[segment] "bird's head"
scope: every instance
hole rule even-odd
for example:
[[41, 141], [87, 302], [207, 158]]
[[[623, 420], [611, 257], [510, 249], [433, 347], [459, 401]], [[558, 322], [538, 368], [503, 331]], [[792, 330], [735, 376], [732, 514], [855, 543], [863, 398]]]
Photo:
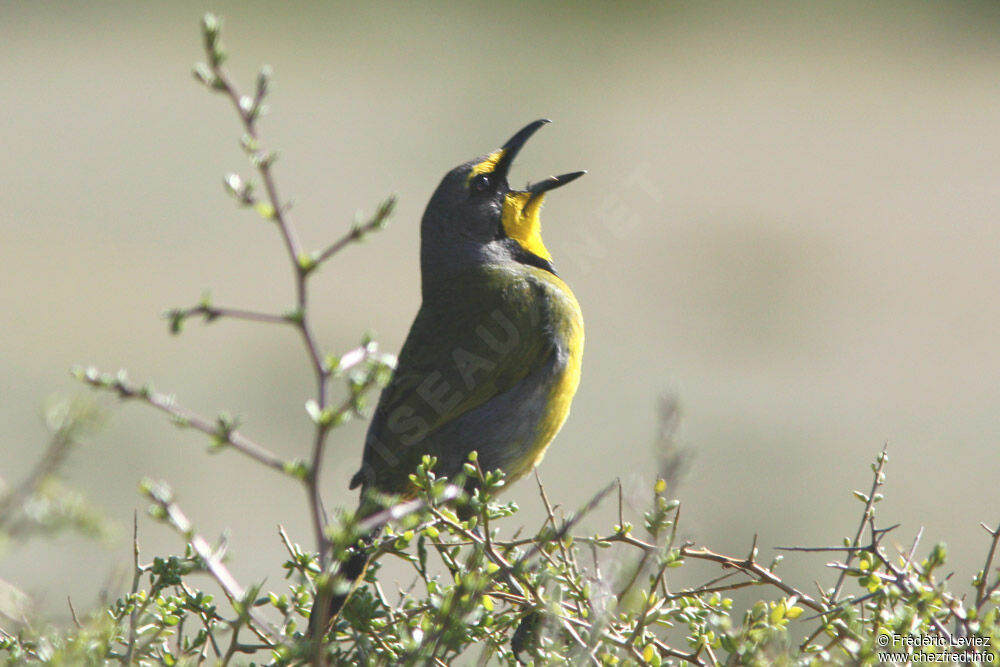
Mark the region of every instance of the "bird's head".
[[528, 186], [523, 190], [513, 190], [508, 183], [508, 174], [515, 157], [530, 137], [541, 127], [551, 121], [542, 119], [527, 125], [495, 152], [460, 165], [446, 175], [430, 200], [422, 221], [422, 270], [426, 281], [429, 272], [441, 274], [470, 262], [516, 261], [537, 266], [553, 272], [552, 257], [542, 241], [539, 212], [546, 193], [574, 180], [586, 172], [580, 171], [549, 177]]

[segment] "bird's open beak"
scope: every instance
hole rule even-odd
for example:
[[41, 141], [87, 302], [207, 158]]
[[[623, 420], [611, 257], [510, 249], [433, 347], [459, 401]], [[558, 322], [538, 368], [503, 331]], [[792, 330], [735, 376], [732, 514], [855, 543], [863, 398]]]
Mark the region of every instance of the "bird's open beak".
[[495, 166], [493, 170], [494, 174], [502, 178], [506, 179], [507, 175], [515, 157], [530, 137], [540, 128], [551, 121], [547, 119], [540, 119], [529, 124], [520, 130], [501, 147], [502, 154]]
[[526, 189], [531, 195], [525, 206], [528, 207], [532, 202], [540, 197], [546, 192], [564, 185], [575, 180], [588, 172], [584, 170], [551, 177], [530, 185]]
[[532, 193], [533, 196], [541, 194], [569, 183], [587, 173], [586, 169], [557, 176], [551, 176], [539, 182], [527, 186], [526, 191]]
[[[547, 119], [539, 119], [529, 124], [520, 130], [501, 147], [502, 153], [493, 170], [494, 174], [506, 179], [513, 160], [530, 137], [540, 128], [551, 121]], [[566, 184], [584, 175], [587, 171], [578, 171], [556, 176], [552, 176], [528, 186], [525, 191], [530, 193], [529, 204], [546, 192]]]
[[[520, 244], [523, 249], [530, 253], [550, 262], [552, 257], [541, 241], [539, 213], [545, 194], [549, 191], [566, 184], [578, 178], [586, 172], [578, 171], [557, 176], [552, 176], [533, 184], [528, 185], [525, 190], [508, 190], [504, 196], [501, 220], [506, 235]], [[490, 157], [495, 160], [492, 173], [505, 179], [514, 158], [529, 138], [541, 127], [551, 121], [543, 119], [529, 124], [512, 137], [502, 148]]]

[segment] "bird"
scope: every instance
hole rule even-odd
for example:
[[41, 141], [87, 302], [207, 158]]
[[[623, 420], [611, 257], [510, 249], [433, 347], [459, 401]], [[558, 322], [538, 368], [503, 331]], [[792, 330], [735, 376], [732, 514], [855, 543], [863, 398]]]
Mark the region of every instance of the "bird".
[[[426, 454], [436, 457], [435, 475], [455, 479], [474, 450], [483, 471], [502, 470], [509, 484], [529, 473], [540, 461], [566, 419], [579, 384], [584, 341], [583, 317], [576, 297], [557, 272], [541, 236], [540, 209], [547, 193], [584, 175], [584, 170], [549, 177], [519, 190], [511, 188], [507, 178], [514, 160], [530, 137], [550, 121], [544, 118], [526, 125], [497, 150], [456, 167], [444, 176], [425, 209], [420, 228], [421, 304], [398, 357], [396, 368], [378, 401], [365, 440], [361, 466], [350, 482], [350, 489], [361, 488], [360, 518], [375, 511], [365, 499], [371, 491], [403, 498], [415, 495], [411, 475]], [[340, 567], [339, 575], [354, 587], [367, 566], [364, 550], [356, 545]], [[336, 616], [348, 595], [333, 595], [328, 617]]]

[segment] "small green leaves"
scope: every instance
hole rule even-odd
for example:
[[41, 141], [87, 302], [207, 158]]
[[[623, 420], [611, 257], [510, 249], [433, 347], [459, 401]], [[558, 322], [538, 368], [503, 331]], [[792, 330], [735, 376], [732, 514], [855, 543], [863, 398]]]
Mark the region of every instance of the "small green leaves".
[[273, 151], [267, 152], [255, 151], [249, 155], [250, 164], [259, 170], [264, 171], [268, 169], [277, 161], [279, 154]]
[[214, 452], [218, 451], [230, 444], [231, 444], [233, 434], [239, 426], [240, 422], [239, 418], [231, 415], [227, 412], [223, 411], [217, 415], [215, 425], [215, 431], [213, 435], [213, 441], [209, 451]]
[[173, 335], [179, 335], [182, 331], [188, 315], [186, 311], [181, 309], [173, 309], [164, 313], [164, 316], [168, 321], [169, 332]]
[[238, 106], [240, 110], [249, 115], [253, 107], [254, 102], [253, 99], [247, 96], [241, 96], [238, 101]]
[[199, 62], [192, 67], [192, 73], [195, 79], [200, 83], [209, 87], [215, 87], [215, 76], [209, 67], [205, 63]]
[[324, 429], [341, 425], [350, 418], [350, 412], [336, 409], [331, 406], [322, 409], [314, 399], [310, 399], [306, 401], [305, 408], [307, 413], [312, 421], [318, 426]]
[[[937, 544], [922, 562], [911, 557], [890, 561], [875, 548], [860, 551], [850, 572], [859, 589], [855, 599], [836, 604], [798, 592], [757, 565], [756, 555], [732, 558], [687, 545], [677, 549], [662, 539], [654, 543], [623, 519], [610, 537], [595, 541], [568, 533], [560, 520], [544, 521], [539, 532], [524, 538], [501, 538], [505, 526], [493, 521], [503, 513], [489, 493], [477, 489], [466, 504], [440, 504], [451, 484], [432, 473], [437, 461], [427, 456], [412, 476], [418, 499], [407, 501], [375, 495], [371, 512], [395, 518], [371, 544], [359, 540], [359, 519], [351, 513], [333, 513], [325, 531], [331, 545], [328, 557], [332, 563], [343, 563], [353, 549], [363, 548], [374, 560], [326, 640], [332, 664], [358, 663], [358, 638], [380, 648], [379, 657], [396, 664], [422, 664], [436, 645], [451, 664], [484, 645], [504, 663], [515, 664], [514, 649], [540, 664], [575, 664], [594, 654], [605, 664], [673, 664], [691, 656], [708, 664], [874, 664], [877, 636], [937, 636], [938, 628], [961, 624], [970, 640], [987, 647], [999, 628], [994, 589], [987, 592], [981, 610], [947, 593], [930, 573], [945, 560], [945, 546]], [[237, 624], [253, 623], [254, 608], [265, 607], [283, 621], [281, 632], [289, 659], [301, 650], [302, 619], [317, 602], [316, 591], [348, 592], [352, 586], [332, 566], [323, 571], [316, 555], [283, 537], [290, 556], [283, 565], [289, 582], [285, 590], [263, 593], [254, 585], [227, 610]], [[186, 622], [192, 611], [199, 618], [215, 618], [215, 603], [195, 589], [191, 574], [205, 569], [204, 551], [190, 552], [183, 557], [157, 558], [150, 567], [151, 591], [138, 591], [116, 604], [118, 619], [138, 612], [150, 627], [176, 631], [199, 624]], [[417, 582], [399, 603], [372, 585], [378, 565], [390, 556], [412, 567]], [[624, 577], [599, 577], [597, 569], [634, 553], [633, 562], [641, 563], [633, 595], [618, 595]], [[691, 588], [671, 583], [671, 571], [694, 559], [721, 565], [721, 573], [695, 575], [707, 584]], [[154, 514], [196, 536], [167, 493], [157, 489]], [[741, 589], [756, 584], [757, 602], [738, 614], [725, 591]], [[482, 476], [480, 456], [466, 460], [469, 477]], [[305, 463], [286, 463], [286, 473], [307, 476]], [[674, 503], [657, 494], [648, 515]], [[610, 554], [594, 561], [592, 547], [614, 548]], [[215, 627], [230, 629], [232, 620]]]
[[311, 473], [311, 467], [309, 463], [301, 459], [294, 459], [285, 463], [284, 468], [285, 473], [301, 481], [307, 481]]
[[880, 493], [875, 493], [874, 495], [870, 496], [858, 490], [854, 490], [853, 495], [863, 503], [867, 504], [870, 502], [877, 503], [884, 499], [884, 495]]
[[240, 141], [240, 145], [249, 158], [253, 154], [259, 150], [259, 142], [257, 138], [248, 133], [244, 133], [241, 137]]
[[254, 194], [254, 184], [248, 181], [244, 181], [240, 176], [234, 173], [230, 173], [225, 176], [223, 183], [226, 190], [241, 206], [250, 206], [255, 204], [257, 200]]
[[176, 308], [166, 311], [163, 315], [168, 321], [168, 327], [171, 334], [176, 335], [182, 332], [188, 319], [199, 316], [203, 318], [205, 324], [209, 324], [226, 315], [233, 317], [252, 318], [266, 318], [270, 316], [240, 311], [227, 311], [214, 306], [209, 292], [205, 291], [197, 305], [189, 308]]
[[298, 268], [300, 269], [303, 274], [307, 274], [317, 266], [316, 258], [311, 255], [306, 253], [301, 253], [297, 259]]
[[202, 23], [202, 33], [205, 50], [212, 68], [216, 69], [224, 63], [226, 58], [226, 53], [222, 50], [219, 37], [220, 37], [222, 22], [217, 16], [211, 13], [207, 13], [203, 16]]
[[257, 99], [262, 99], [267, 95], [273, 71], [270, 65], [263, 65], [258, 73], [256, 81], [256, 95]]
[[356, 213], [351, 225], [350, 238], [355, 241], [361, 241], [370, 233], [374, 231], [379, 231], [385, 228], [388, 220], [395, 208], [397, 200], [396, 196], [391, 196], [379, 204], [374, 214], [366, 221], [361, 210]]
[[684, 563], [684, 558], [680, 549], [670, 549], [663, 554], [660, 559], [659, 563], [660, 567], [673, 568], [681, 567]]
[[623, 524], [615, 524], [612, 529], [616, 534], [621, 535], [627, 535], [632, 532], [633, 527], [631, 523], [626, 522]]
[[301, 309], [297, 308], [293, 308], [283, 313], [282, 317], [287, 321], [294, 324], [301, 325], [304, 319], [304, 315]]
[[96, 367], [90, 366], [84, 368], [77, 366], [72, 371], [72, 375], [77, 379], [99, 389], [108, 390], [117, 393], [119, 397], [123, 399], [141, 397], [146, 393], [151, 392], [151, 388], [148, 384], [141, 388], [134, 387], [129, 384], [126, 370], [120, 369], [116, 374], [104, 373], [100, 372]]
[[397, 203], [397, 197], [393, 195], [382, 201], [376, 210], [371, 223], [372, 227], [376, 229], [383, 229], [388, 219], [394, 211]]
[[254, 205], [254, 209], [260, 216], [260, 217], [267, 221], [273, 221], [275, 218], [275, 209], [269, 202], [259, 201]]
[[306, 411], [315, 424], [322, 424], [324, 419], [324, 411], [319, 406], [317, 402], [313, 399], [309, 399], [305, 405]]
[[945, 564], [947, 560], [947, 545], [943, 542], [938, 542], [933, 547], [930, 554], [925, 562], [928, 569], [931, 570]]
[[173, 501], [173, 495], [172, 490], [168, 484], [164, 481], [153, 480], [152, 478], [143, 478], [140, 482], [140, 491], [145, 495], [158, 504], [167, 504]]
[[201, 298], [195, 310], [201, 311], [205, 316], [207, 322], [210, 322], [217, 317], [218, 313], [214, 310], [212, 302], [211, 293], [207, 290], [202, 293]]
[[[267, 106], [262, 103], [269, 89], [272, 71], [270, 66], [265, 65], [260, 70], [256, 80], [255, 93], [252, 97], [244, 95], [238, 97], [237, 105], [241, 115], [247, 123], [252, 125], [259, 117], [267, 112]], [[266, 169], [273, 160], [273, 156], [267, 156], [267, 163], [260, 167]], [[254, 162], [253, 154], [250, 161]]]

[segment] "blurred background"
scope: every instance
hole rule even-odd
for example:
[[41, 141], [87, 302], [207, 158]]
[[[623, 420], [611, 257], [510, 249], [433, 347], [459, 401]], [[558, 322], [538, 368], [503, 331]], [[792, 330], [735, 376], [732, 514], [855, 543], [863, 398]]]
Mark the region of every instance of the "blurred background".
[[[400, 205], [387, 230], [344, 252], [313, 281], [314, 320], [325, 351], [346, 352], [370, 328], [386, 351], [398, 351], [419, 303], [418, 224], [425, 203], [447, 169], [496, 147], [533, 118], [554, 118], [521, 152], [513, 184], [582, 168], [590, 174], [549, 197], [544, 215], [546, 245], [583, 306], [588, 327], [583, 379], [571, 417], [539, 469], [551, 499], [571, 511], [616, 477], [626, 485], [628, 503], [643, 508], [659, 465], [654, 448], [661, 396], [676, 395], [683, 414], [676, 440], [694, 455], [677, 495], [683, 503], [681, 534], [722, 553], [745, 554], [755, 534], [765, 560], [775, 545], [829, 545], [854, 532], [862, 507], [850, 491], [870, 487], [870, 463], [886, 443], [891, 453], [881, 521], [901, 524], [893, 539], [904, 546], [924, 527], [923, 555], [937, 539], [949, 543], [957, 582], [966, 582], [982, 564], [988, 539], [977, 523], [1000, 521], [1000, 298], [1000, 185], [1000, 4], [993, 2], [837, 2], [556, 4], [478, 3], [411, 5], [216, 3], [6, 3], [0, 6], [0, 313], [0, 475], [10, 484], [28, 472], [47, 439], [40, 408], [48, 398], [85, 392], [67, 373], [75, 363], [122, 369], [209, 417], [224, 409], [244, 417], [246, 434], [287, 457], [307, 455], [310, 425], [303, 407], [314, 386], [300, 341], [290, 329], [225, 321], [169, 337], [163, 310], [195, 304], [206, 289], [219, 304], [280, 312], [293, 303], [291, 274], [276, 229], [233, 205], [220, 184], [230, 170], [249, 176], [232, 107], [192, 81], [191, 64], [203, 58], [198, 20], [207, 9], [222, 15], [231, 74], [248, 91], [261, 63], [275, 68], [270, 114], [262, 123], [265, 147], [281, 152], [274, 172], [305, 247], [318, 249], [345, 232], [354, 213], [395, 192]], [[67, 620], [66, 595], [86, 610], [131, 562], [131, 516], [137, 507], [143, 560], [182, 549], [177, 536], [144, 516], [138, 478], [165, 478], [200, 531], [211, 539], [228, 530], [236, 577], [281, 589], [279, 523], [297, 542], [312, 546], [300, 487], [230, 452], [210, 457], [204, 437], [176, 429], [150, 408], [104, 401], [112, 415], [106, 429], [71, 456], [65, 476], [122, 528], [110, 548], [73, 538], [4, 545], [0, 577], [22, 588], [56, 619]], [[328, 506], [356, 502], [346, 483], [358, 466], [366, 423], [355, 423], [333, 433], [324, 484]], [[809, 591], [829, 558], [794, 555], [783, 563], [785, 579]], [[536, 527], [543, 512], [533, 480], [508, 492], [524, 509], [511, 521]], [[585, 527], [606, 531], [617, 512], [610, 501]]]

